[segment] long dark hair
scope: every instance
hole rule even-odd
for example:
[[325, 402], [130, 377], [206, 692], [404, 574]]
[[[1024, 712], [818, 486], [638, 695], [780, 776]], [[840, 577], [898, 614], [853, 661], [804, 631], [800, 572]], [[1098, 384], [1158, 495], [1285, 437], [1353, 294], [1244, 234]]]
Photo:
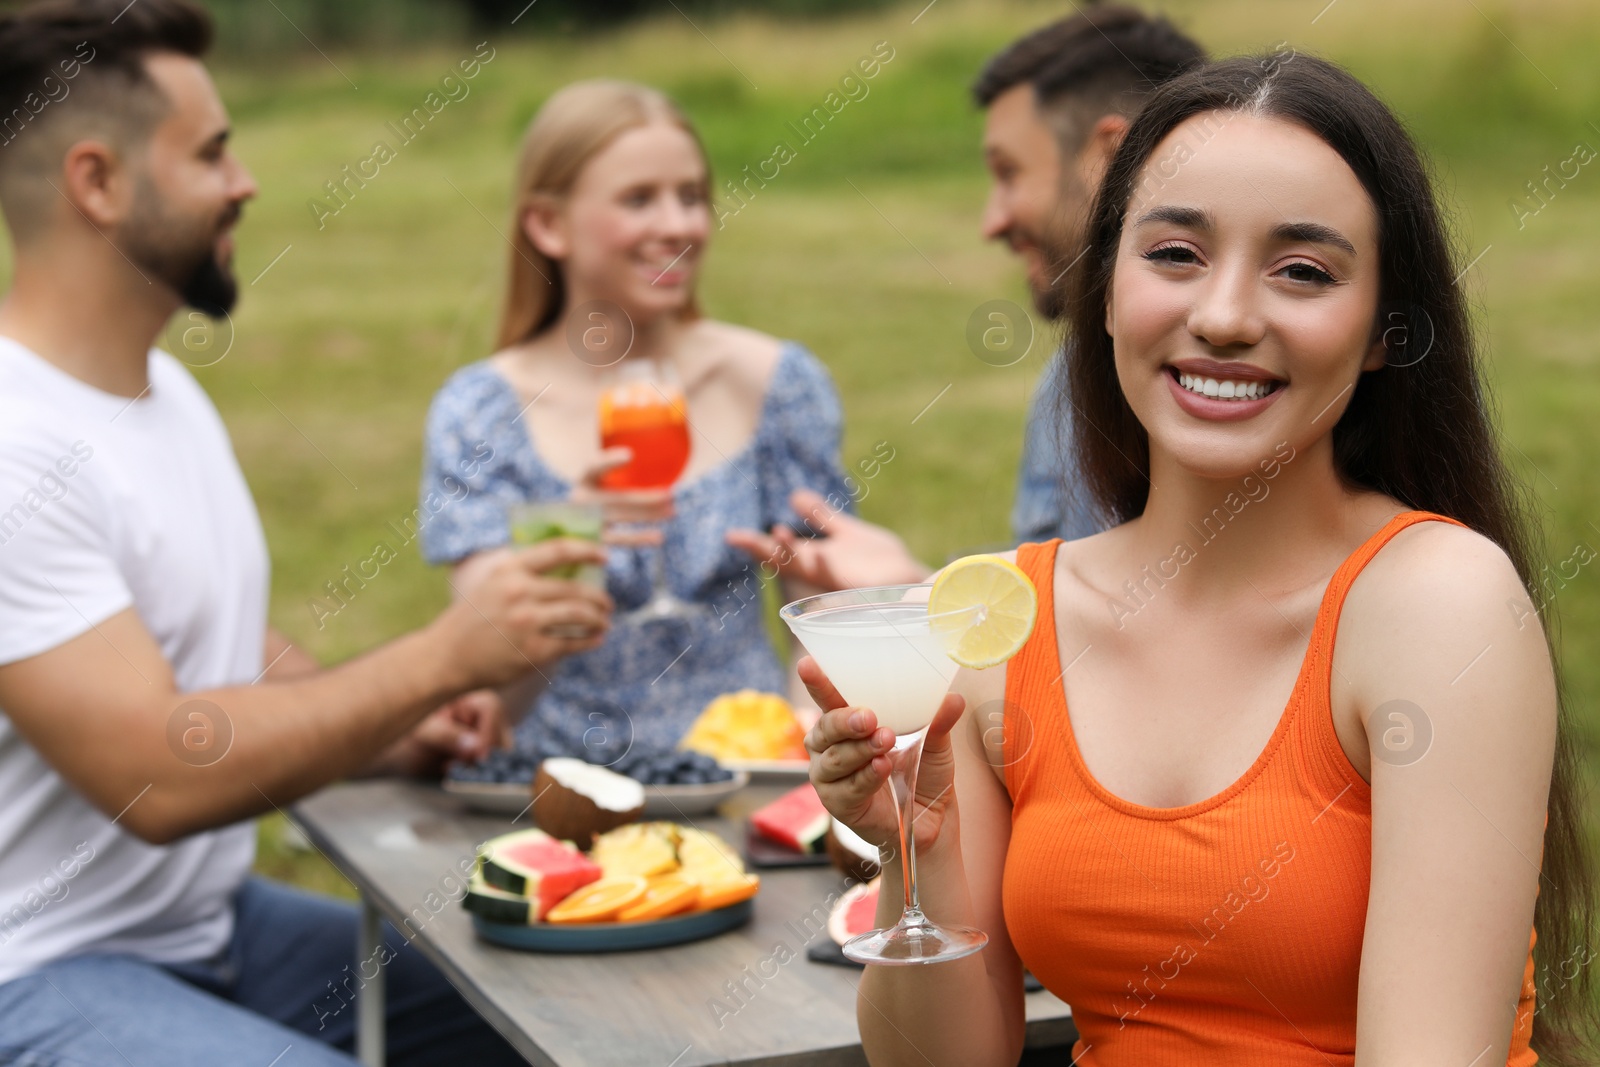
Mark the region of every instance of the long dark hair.
[[[1140, 179], [1160, 181], [1162, 168], [1145, 169], [1157, 147], [1174, 128], [1195, 115], [1243, 112], [1285, 120], [1315, 133], [1344, 159], [1372, 199], [1378, 218], [1382, 293], [1373, 335], [1385, 337], [1389, 365], [1364, 374], [1332, 435], [1335, 467], [1345, 486], [1385, 493], [1410, 507], [1453, 517], [1502, 547], [1528, 590], [1537, 590], [1534, 543], [1538, 529], [1527, 491], [1502, 461], [1464, 299], [1456, 283], [1457, 262], [1433, 194], [1429, 171], [1399, 120], [1358, 80], [1330, 62], [1291, 53], [1229, 59], [1181, 76], [1156, 91], [1127, 133], [1108, 168], [1086, 229], [1082, 268], [1070, 282], [1068, 381], [1059, 402], [1072, 405], [1073, 435], [1085, 488], [1112, 523], [1124, 522], [1143, 513], [1149, 493], [1149, 439], [1120, 389], [1104, 313], [1126, 211]], [[1559, 668], [1553, 610], [1535, 593], [1556, 670], [1559, 716], [1536, 923], [1540, 973], [1547, 975], [1590, 940], [1595, 914], [1591, 861], [1582, 832], [1569, 704]], [[1534, 1046], [1553, 1063], [1572, 1062], [1594, 1046], [1595, 1020], [1591, 967], [1581, 967], [1576, 979], [1540, 984]]]

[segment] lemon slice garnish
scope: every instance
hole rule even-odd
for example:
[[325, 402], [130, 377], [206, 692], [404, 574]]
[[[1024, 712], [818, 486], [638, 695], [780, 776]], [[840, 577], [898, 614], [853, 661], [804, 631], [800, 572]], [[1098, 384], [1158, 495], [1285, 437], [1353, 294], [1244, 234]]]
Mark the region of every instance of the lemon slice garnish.
[[982, 670], [1006, 662], [1020, 650], [1033, 631], [1038, 609], [1037, 591], [1025, 573], [1015, 565], [995, 555], [974, 555], [958, 559], [946, 567], [935, 580], [929, 596], [928, 609], [935, 629], [945, 635], [947, 654], [961, 666]]

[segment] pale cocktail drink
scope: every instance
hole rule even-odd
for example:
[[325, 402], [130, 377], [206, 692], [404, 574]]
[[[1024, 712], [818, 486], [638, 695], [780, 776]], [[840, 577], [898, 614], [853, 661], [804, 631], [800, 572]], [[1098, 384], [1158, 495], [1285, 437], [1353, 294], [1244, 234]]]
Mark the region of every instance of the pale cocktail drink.
[[960, 665], [947, 654], [968, 626], [982, 615], [979, 608], [930, 616], [926, 601], [930, 585], [861, 588], [820, 595], [785, 605], [780, 615], [849, 705], [872, 710], [879, 724], [897, 734], [891, 760], [891, 789], [897, 811], [905, 906], [900, 922], [890, 929], [871, 931], [848, 941], [842, 948], [847, 957], [862, 963], [913, 964], [957, 959], [978, 951], [987, 943], [987, 934], [970, 927], [935, 924], [922, 913], [916, 890], [915, 850], [911, 832], [916, 812], [916, 778], [924, 737]]
[[899, 735], [914, 733], [929, 725], [959, 666], [946, 654], [944, 639], [930, 627], [925, 603], [898, 604], [850, 605], [816, 611], [790, 622], [803, 644], [849, 704], [873, 709], [879, 723]]

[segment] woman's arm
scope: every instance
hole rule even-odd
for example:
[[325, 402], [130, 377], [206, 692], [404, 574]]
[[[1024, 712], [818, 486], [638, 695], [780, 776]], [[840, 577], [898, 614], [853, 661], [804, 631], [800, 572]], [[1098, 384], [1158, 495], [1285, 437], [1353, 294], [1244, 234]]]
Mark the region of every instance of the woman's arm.
[[1557, 700], [1552, 667], [1537, 615], [1520, 618], [1512, 608], [1528, 598], [1508, 558], [1490, 541], [1464, 528], [1429, 522], [1405, 530], [1369, 566], [1347, 600], [1334, 686], [1349, 685], [1364, 727], [1345, 748], [1368, 747], [1372, 790], [1372, 875], [1360, 976], [1356, 1063], [1362, 1066], [1505, 1064], [1529, 946], [1555, 737]]
[[[988, 707], [1004, 689], [1004, 669], [977, 674], [963, 670], [946, 701], [926, 740], [917, 793], [923, 806], [914, 823], [918, 855], [919, 891], [924, 912], [935, 922], [976, 926], [990, 935], [984, 951], [957, 961], [925, 966], [869, 967], [858, 989], [858, 1024], [869, 1060], [877, 1065], [1012, 1067], [1021, 1053], [1024, 1031], [1022, 969], [1005, 929], [1000, 884], [1010, 833], [1010, 803], [985, 751], [985, 740], [998, 741], [992, 724], [964, 707]], [[812, 778], [829, 809], [868, 840], [886, 846], [878, 920], [881, 927], [895, 924], [901, 911], [902, 865], [895, 841], [894, 804], [887, 788], [889, 732], [878, 730], [871, 711], [849, 709], [809, 658], [801, 671], [819, 705], [828, 710], [807, 740], [813, 754]]]

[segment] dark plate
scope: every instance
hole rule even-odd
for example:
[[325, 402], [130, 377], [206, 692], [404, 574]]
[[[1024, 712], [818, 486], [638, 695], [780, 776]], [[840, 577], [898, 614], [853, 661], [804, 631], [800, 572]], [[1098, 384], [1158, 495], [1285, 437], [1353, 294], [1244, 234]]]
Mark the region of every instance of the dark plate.
[[718, 910], [638, 923], [551, 924], [521, 925], [490, 922], [476, 915], [472, 916], [475, 930], [482, 939], [507, 947], [550, 953], [587, 953], [649, 949], [685, 943], [712, 937], [747, 923], [753, 914], [753, 898]]
[[768, 868], [826, 866], [832, 861], [825, 850], [814, 853], [801, 853], [760, 836], [747, 823], [744, 855], [751, 867]]
[[[831, 937], [826, 937], [811, 945], [807, 950], [807, 959], [813, 962], [836, 965], [864, 971], [865, 965], [844, 956], [842, 949]], [[1025, 971], [1023, 976], [1024, 992], [1036, 992], [1044, 989], [1042, 983], [1029, 972]]]

